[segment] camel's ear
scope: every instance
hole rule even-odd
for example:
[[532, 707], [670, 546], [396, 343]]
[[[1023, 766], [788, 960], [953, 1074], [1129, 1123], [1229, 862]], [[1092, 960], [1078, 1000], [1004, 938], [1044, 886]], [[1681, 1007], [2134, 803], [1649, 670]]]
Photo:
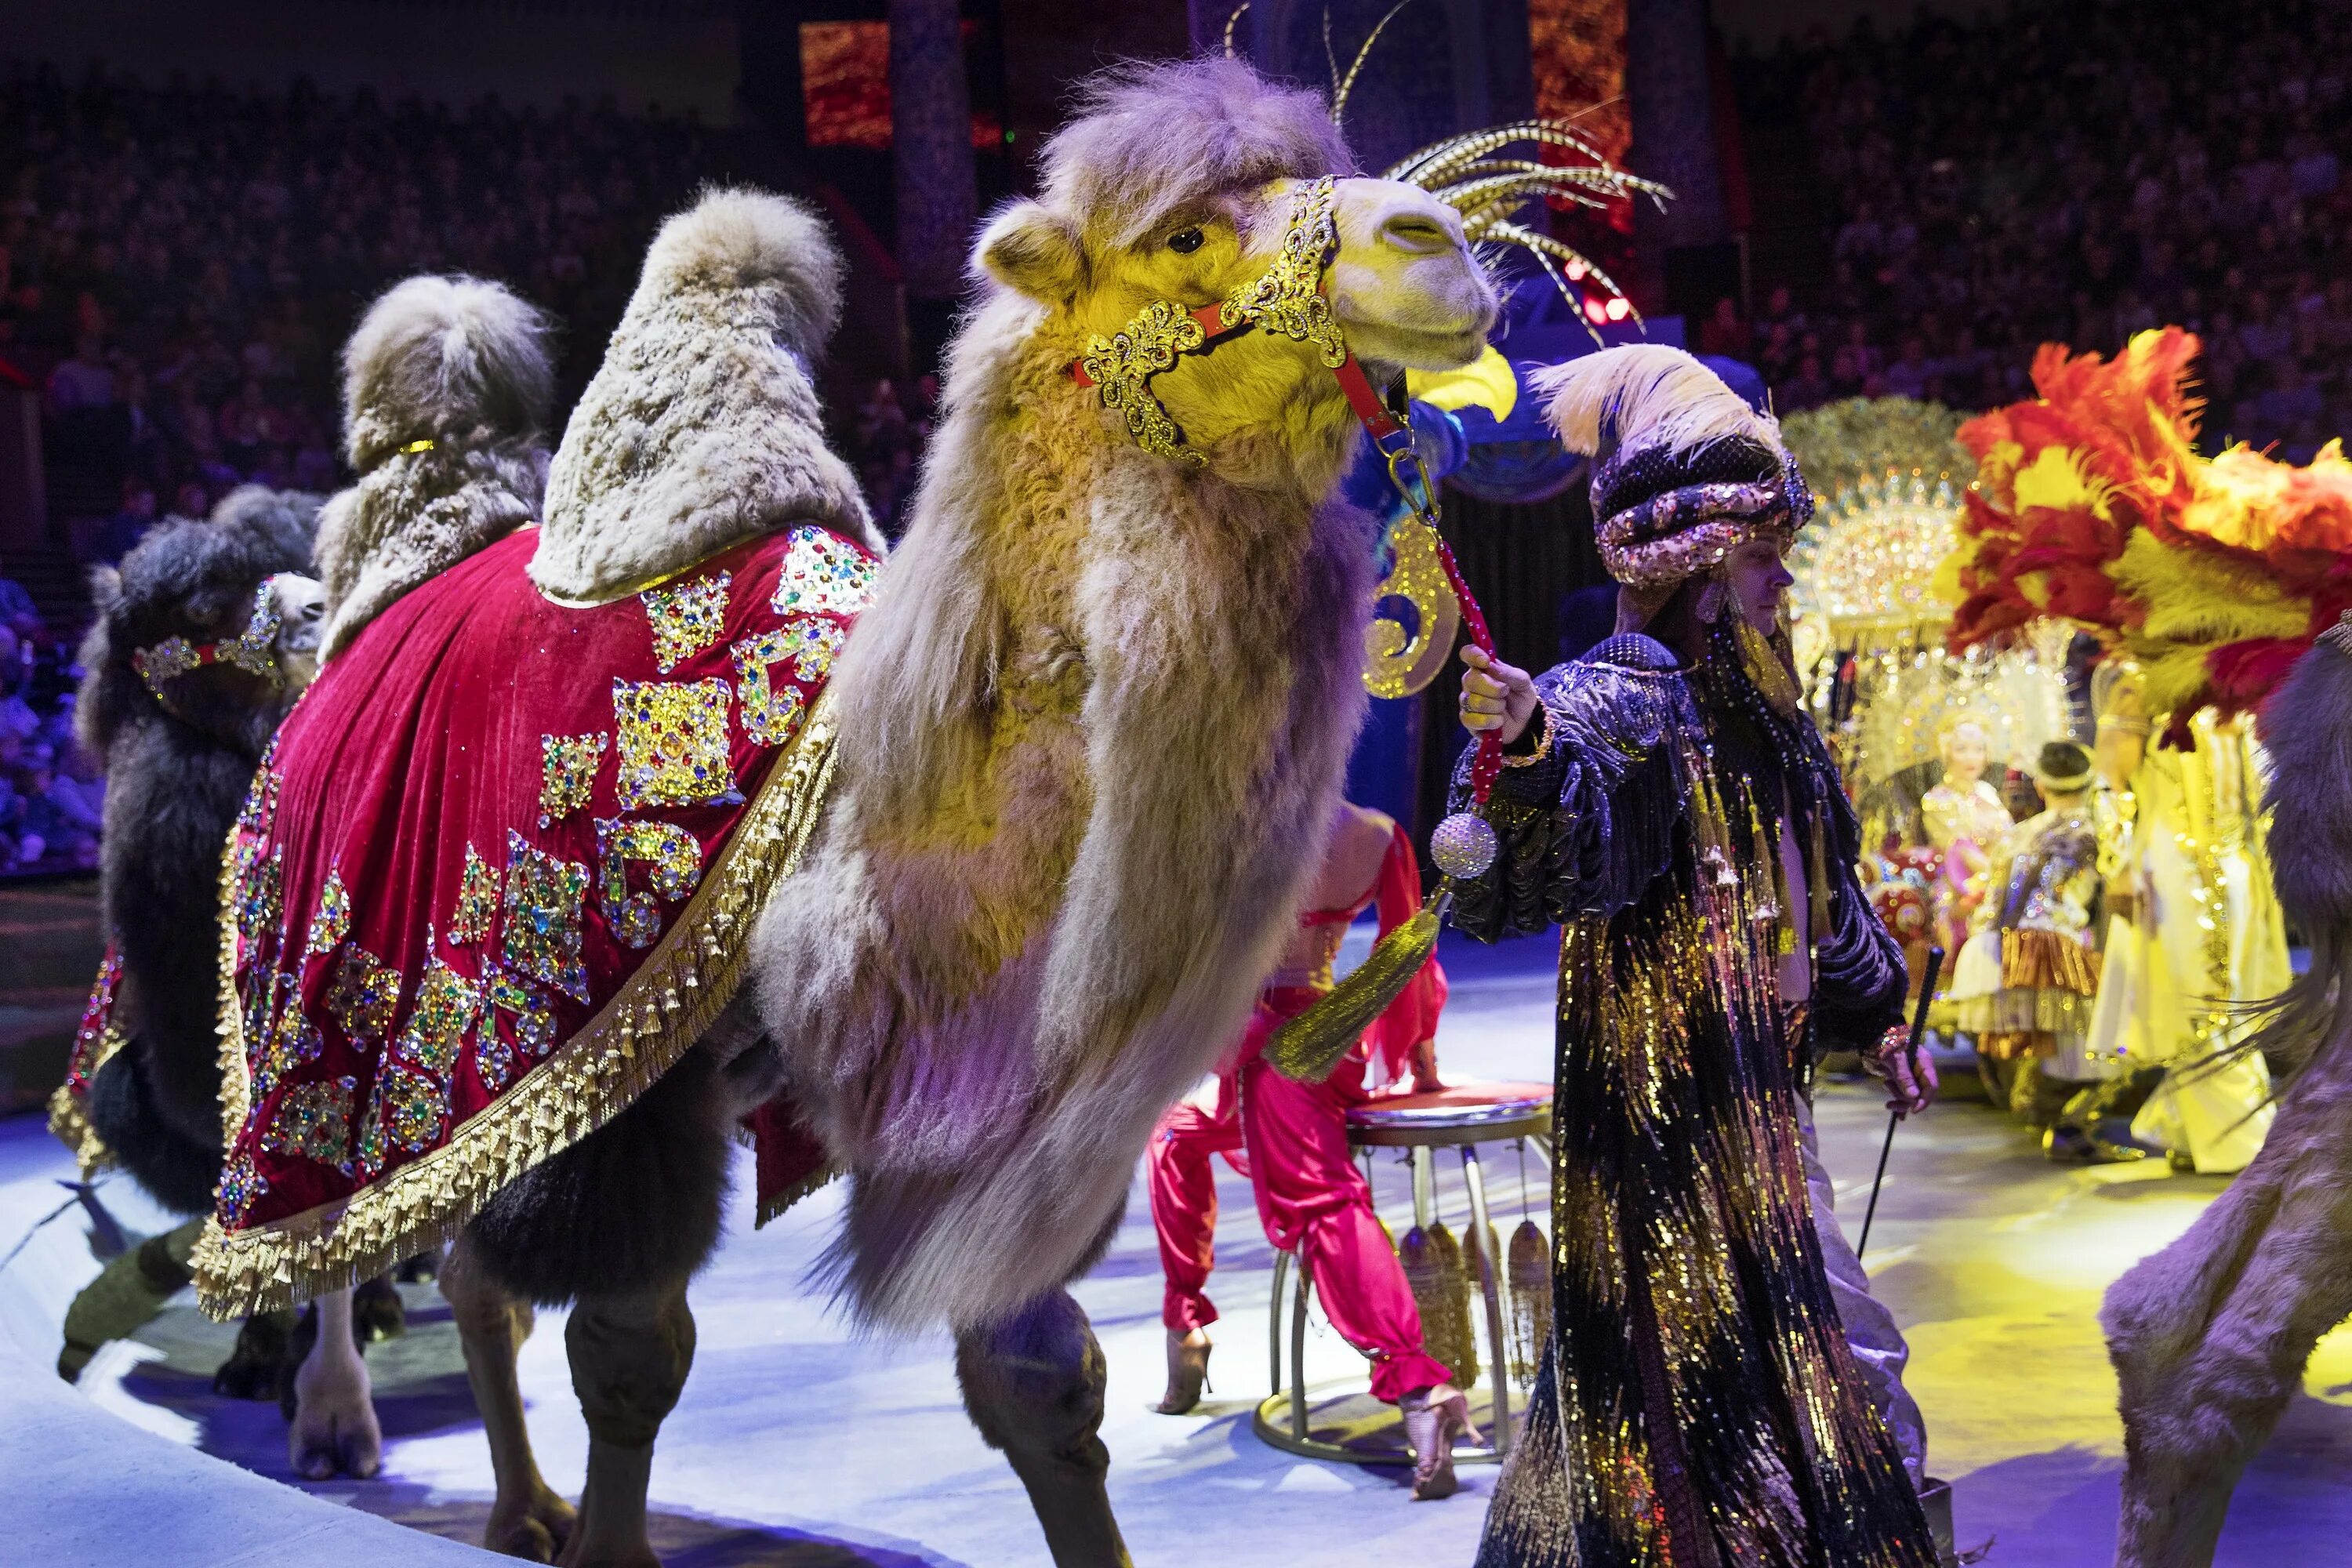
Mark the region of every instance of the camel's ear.
[[1004, 285], [1046, 304], [1069, 302], [1086, 287], [1088, 269], [1077, 226], [1033, 200], [1020, 200], [999, 212], [985, 227], [974, 252], [978, 268]]

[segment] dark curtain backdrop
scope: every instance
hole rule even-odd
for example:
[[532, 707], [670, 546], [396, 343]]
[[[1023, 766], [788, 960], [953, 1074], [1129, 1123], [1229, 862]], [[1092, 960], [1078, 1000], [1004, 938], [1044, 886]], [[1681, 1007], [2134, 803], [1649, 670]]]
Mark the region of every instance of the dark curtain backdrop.
[[[1484, 501], [1448, 487], [1444, 504], [1443, 529], [1469, 586], [1484, 610], [1503, 659], [1533, 670], [1546, 669], [1559, 660], [1560, 604], [1572, 592], [1609, 582], [1594, 543], [1587, 488], [1578, 482], [1552, 500], [1527, 504]], [[1423, 693], [1423, 739], [1415, 836], [1423, 842], [1443, 815], [1454, 761], [1468, 739], [1455, 720], [1460, 666], [1453, 665]]]

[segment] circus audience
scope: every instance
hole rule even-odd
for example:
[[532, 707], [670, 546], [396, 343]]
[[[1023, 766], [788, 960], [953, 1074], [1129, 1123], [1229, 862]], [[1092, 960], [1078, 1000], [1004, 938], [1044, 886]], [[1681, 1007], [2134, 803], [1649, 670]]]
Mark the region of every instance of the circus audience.
[[2238, 8], [2111, 3], [2022, 5], [1965, 21], [1927, 16], [1892, 32], [1864, 25], [1836, 41], [1822, 34], [1737, 66], [1748, 125], [1801, 123], [1822, 207], [1822, 253], [1784, 278], [1759, 277], [1754, 321], [1711, 321], [1713, 333], [1745, 332], [1783, 411], [1866, 392], [1927, 395], [1962, 407], [1986, 407], [2021, 395], [2035, 345], [2049, 340], [2110, 352], [2140, 328], [2178, 321], [2204, 336], [2208, 435], [2277, 444], [2298, 459], [2352, 424], [2352, 195], [2342, 161], [2352, 149], [2352, 11], [2304, 0]]
[[571, 103], [551, 113], [485, 100], [466, 109], [315, 91], [232, 91], [216, 82], [150, 84], [97, 68], [76, 81], [50, 67], [17, 65], [0, 79], [0, 354], [41, 384], [54, 511], [105, 522], [78, 534], [86, 553], [117, 558], [152, 515], [137, 493], [169, 501], [156, 510], [196, 515], [242, 480], [325, 491], [339, 483], [334, 352], [364, 301], [394, 279], [421, 270], [465, 270], [499, 279], [554, 311], [563, 326], [568, 385], [583, 382], [625, 301], [653, 226], [706, 181], [759, 173], [751, 142], [681, 116]]

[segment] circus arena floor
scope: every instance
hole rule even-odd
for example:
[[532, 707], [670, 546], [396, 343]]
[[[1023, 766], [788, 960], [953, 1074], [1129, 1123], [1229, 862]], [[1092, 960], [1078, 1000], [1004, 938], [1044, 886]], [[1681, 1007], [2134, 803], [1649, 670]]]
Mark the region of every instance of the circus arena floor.
[[[109, 1347], [73, 1390], [50, 1373], [65, 1303], [96, 1268], [78, 1208], [37, 1229], [72, 1169], [36, 1116], [0, 1121], [0, 1248], [19, 1247], [0, 1273], [0, 1469], [10, 1493], [0, 1558], [30, 1563], [213, 1565], [469, 1560], [488, 1503], [488, 1460], [447, 1312], [429, 1286], [407, 1288], [409, 1332], [369, 1352], [387, 1442], [382, 1478], [291, 1489], [276, 1408], [215, 1400], [206, 1382], [232, 1337], [182, 1299], [136, 1341]], [[2085, 1568], [2110, 1561], [2121, 1453], [2113, 1388], [2093, 1320], [2101, 1289], [2131, 1261], [2179, 1233], [2221, 1185], [2145, 1165], [2079, 1173], [2051, 1168], [2013, 1125], [1979, 1102], [1951, 1101], [1899, 1135], [1870, 1261], [1878, 1286], [1913, 1335], [1913, 1382], [1931, 1425], [1933, 1470], [1954, 1480], [1958, 1539], [1999, 1568]], [[740, 1199], [727, 1247], [693, 1291], [700, 1349], [682, 1402], [664, 1431], [653, 1477], [654, 1538], [672, 1568], [1033, 1565], [1044, 1552], [1017, 1483], [962, 1418], [946, 1342], [860, 1340], [800, 1283], [831, 1231], [837, 1190], [755, 1235]], [[1223, 1311], [1212, 1401], [1191, 1418], [1150, 1414], [1163, 1380], [1157, 1259], [1139, 1188], [1113, 1253], [1077, 1289], [1108, 1354], [1112, 1492], [1138, 1563], [1150, 1564], [1468, 1563], [1495, 1472], [1470, 1467], [1465, 1493], [1442, 1504], [1411, 1504], [1397, 1474], [1292, 1458], [1252, 1436], [1249, 1411], [1263, 1392], [1270, 1256], [1242, 1182], [1227, 1175], [1215, 1295]], [[2277, 1438], [2240, 1487], [2219, 1562], [2251, 1568], [2346, 1562], [2352, 1533], [2352, 1332], [2326, 1341]], [[1441, 1045], [1450, 1075], [1534, 1079], [1549, 1072], [1550, 952], [1525, 942], [1494, 954], [1447, 951], [1456, 984]], [[559, 1488], [576, 1488], [586, 1449], [555, 1314], [544, 1314], [520, 1363], [543, 1468]], [[1864, 1088], [1823, 1087], [1820, 1121], [1851, 1224], [1858, 1220], [1885, 1118]], [[1337, 1391], [1360, 1363], [1320, 1325], [1310, 1338], [1310, 1373]], [[1521, 1212], [1517, 1160], [1497, 1148], [1486, 1164], [1505, 1230]], [[102, 1200], [134, 1232], [160, 1222], [118, 1179]], [[1383, 1163], [1375, 1186], [1393, 1223], [1408, 1212], [1402, 1170]], [[1440, 1199], [1459, 1231], [1464, 1194], [1449, 1161]]]

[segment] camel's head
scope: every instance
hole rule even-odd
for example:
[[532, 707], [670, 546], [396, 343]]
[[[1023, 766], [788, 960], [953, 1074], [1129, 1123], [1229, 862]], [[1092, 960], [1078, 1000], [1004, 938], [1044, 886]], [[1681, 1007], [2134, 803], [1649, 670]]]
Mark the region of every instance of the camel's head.
[[[1204, 59], [1116, 68], [1083, 89], [1076, 117], [1045, 148], [1043, 194], [998, 213], [980, 239], [975, 262], [988, 279], [1045, 307], [1045, 331], [1082, 354], [1097, 341], [1134, 366], [1157, 331], [1134, 326], [1164, 301], [1190, 310], [1252, 296], [1275, 304], [1251, 331], [1192, 348], [1181, 312], [1161, 311], [1178, 357], [1148, 379], [1152, 409], [1126, 422], [1147, 447], [1181, 445], [1221, 468], [1245, 464], [1267, 434], [1296, 451], [1349, 426], [1348, 409], [1330, 368], [1339, 342], [1368, 364], [1375, 382], [1402, 368], [1449, 369], [1475, 358], [1498, 314], [1498, 296], [1467, 245], [1458, 215], [1423, 191], [1400, 183], [1360, 177], [1318, 95], [1272, 86], [1237, 60]], [[1121, 407], [1136, 409], [1140, 381], [1112, 391]], [[1322, 328], [1304, 337], [1282, 331], [1284, 306], [1291, 322]], [[1170, 443], [1159, 410], [1181, 434]]]
[[256, 753], [313, 673], [323, 601], [319, 584], [307, 575], [319, 497], [248, 486], [231, 492], [206, 521], [170, 519], [149, 532], [115, 570], [102, 570], [93, 583], [97, 618], [80, 653], [86, 674], [76, 721], [85, 746], [100, 755], [128, 720], [157, 709]]

